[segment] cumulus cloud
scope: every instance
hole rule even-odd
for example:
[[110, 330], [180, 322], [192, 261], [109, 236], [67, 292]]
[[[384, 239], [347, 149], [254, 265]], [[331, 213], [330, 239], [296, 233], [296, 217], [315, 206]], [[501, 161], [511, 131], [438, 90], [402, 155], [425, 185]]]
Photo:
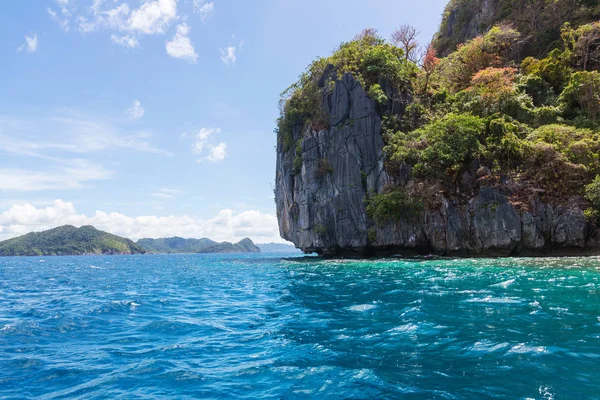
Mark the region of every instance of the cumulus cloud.
[[139, 9], [132, 11], [127, 25], [127, 29], [145, 34], [159, 34], [164, 33], [165, 29], [170, 25], [168, 24], [177, 17], [177, 0], [157, 0], [144, 3]]
[[221, 60], [227, 65], [233, 65], [235, 64], [237, 59], [236, 54], [236, 47], [234, 46], [227, 46], [229, 47], [220, 50], [221, 54]]
[[129, 6], [125, 3], [121, 4], [114, 8], [104, 11], [100, 9], [100, 3], [95, 3], [91, 8], [91, 18], [79, 15], [77, 18], [78, 27], [81, 33], [87, 33], [105, 29], [111, 29], [121, 31], [130, 31], [128, 24], [128, 19], [130, 12]]
[[39, 231], [67, 224], [78, 226], [87, 225], [92, 225], [99, 229], [136, 240], [145, 237], [164, 237], [177, 236], [195, 238], [208, 237], [214, 240], [221, 241], [225, 240], [234, 242], [249, 237], [257, 242], [282, 242], [278, 233], [277, 220], [275, 215], [263, 213], [259, 211], [248, 211], [237, 213], [227, 209], [221, 211], [211, 218], [205, 219], [192, 216], [166, 216], [162, 217], [151, 215], [134, 217], [115, 212], [109, 213], [102, 211], [97, 211], [92, 215], [79, 214], [72, 203], [61, 200], [56, 200], [46, 206], [35, 206], [31, 204], [15, 204], [0, 214], [0, 239], [6, 239], [24, 234], [31, 231]]
[[126, 47], [130, 48], [134, 48], [139, 46], [139, 41], [134, 36], [128, 35], [118, 36], [112, 33], [111, 37], [111, 41], [116, 44]]
[[193, 4], [194, 8], [194, 12], [200, 15], [202, 22], [206, 22], [211, 16], [214, 10], [214, 2], [207, 2], [204, 0], [194, 0]]
[[226, 150], [227, 146], [223, 141], [217, 144], [210, 143], [212, 136], [221, 132], [220, 128], [202, 128], [193, 136], [194, 140], [192, 147], [192, 153], [199, 155], [206, 154], [205, 150], [208, 149], [208, 155], [198, 158], [198, 162], [206, 161], [215, 162], [221, 161], [226, 158], [227, 152]]
[[198, 55], [195, 51], [194, 47], [189, 37], [190, 27], [184, 23], [177, 27], [177, 31], [172, 40], [166, 43], [166, 50], [168, 55], [175, 58], [183, 59], [192, 63], [196, 63], [198, 59]]
[[32, 32], [31, 36], [25, 36], [25, 43], [21, 46], [18, 49], [19, 52], [26, 50], [31, 53], [36, 52], [38, 48], [38, 38], [36, 34]]
[[141, 102], [138, 100], [134, 100], [132, 107], [126, 110], [126, 113], [129, 118], [133, 120], [139, 119], [144, 116], [145, 112], [144, 108], [141, 106]]
[[222, 131], [218, 128], [201, 128], [194, 138], [194, 142], [192, 146], [192, 149], [195, 154], [200, 154], [203, 152], [205, 145], [207, 141], [212, 135], [220, 133]]
[[211, 162], [218, 162], [224, 160], [227, 154], [226, 151], [226, 143], [221, 142], [217, 145], [211, 147], [209, 154], [205, 159]]
[[[131, 48], [139, 46], [139, 37], [146, 35], [154, 35], [165, 34], [172, 22], [178, 20], [177, 9], [178, 0], [146, 0], [137, 8], [131, 9], [126, 2], [116, 5], [110, 5], [118, 1], [93, 0], [92, 5], [87, 8], [88, 13], [71, 17], [71, 13], [59, 15], [54, 9], [48, 8], [48, 14], [67, 31], [70, 22], [74, 20], [80, 32], [87, 33], [105, 30], [115, 31], [111, 36], [111, 41], [120, 45]], [[68, 10], [71, 0], [64, 9]], [[58, 4], [61, 8], [63, 5]]]

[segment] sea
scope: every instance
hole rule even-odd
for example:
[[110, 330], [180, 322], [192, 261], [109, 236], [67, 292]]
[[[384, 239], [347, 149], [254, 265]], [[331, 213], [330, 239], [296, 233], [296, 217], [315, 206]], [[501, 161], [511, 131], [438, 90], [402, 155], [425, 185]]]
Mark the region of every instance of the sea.
[[295, 254], [251, 254], [101, 256], [0, 258], [0, 399], [451, 399], [600, 399], [600, 262], [599, 258], [414, 259], [328, 260]]

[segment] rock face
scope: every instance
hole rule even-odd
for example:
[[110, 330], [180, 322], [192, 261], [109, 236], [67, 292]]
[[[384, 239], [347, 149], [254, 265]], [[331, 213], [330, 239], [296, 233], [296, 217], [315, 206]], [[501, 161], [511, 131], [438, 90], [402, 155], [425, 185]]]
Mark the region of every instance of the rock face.
[[477, 36], [484, 34], [495, 25], [503, 24], [511, 26], [521, 33], [527, 43], [523, 49], [523, 57], [530, 55], [545, 57], [549, 47], [555, 41], [560, 39], [560, 30], [564, 22], [568, 22], [575, 27], [598, 19], [600, 12], [597, 3], [572, 0], [542, 1], [515, 0], [451, 0], [445, 8], [440, 28], [435, 37], [434, 44], [438, 56], [445, 56], [455, 50], [458, 45]]
[[[459, 203], [443, 197], [438, 209], [427, 209], [417, 215], [383, 224], [376, 224], [367, 216], [365, 198], [370, 193], [380, 193], [392, 179], [385, 171], [381, 121], [375, 104], [351, 74], [346, 74], [340, 79], [329, 77], [335, 81], [332, 91], [329, 85], [323, 85], [323, 101], [330, 123], [330, 129], [318, 131], [303, 131], [301, 126], [293, 127], [293, 142], [301, 140], [301, 168], [294, 167], [295, 149], [286, 152], [280, 142], [277, 147], [276, 187], [275, 193], [280, 234], [305, 252], [315, 252], [327, 256], [361, 256], [391, 254], [429, 254], [472, 256], [539, 255], [600, 254], [600, 240], [597, 230], [590, 225], [584, 215], [582, 201], [575, 197], [558, 206], [544, 204], [535, 198], [524, 211], [519, 211], [509, 200], [509, 193], [500, 189], [482, 187], [472, 198]], [[411, 101], [408, 97], [403, 103], [394, 107], [404, 107]]]

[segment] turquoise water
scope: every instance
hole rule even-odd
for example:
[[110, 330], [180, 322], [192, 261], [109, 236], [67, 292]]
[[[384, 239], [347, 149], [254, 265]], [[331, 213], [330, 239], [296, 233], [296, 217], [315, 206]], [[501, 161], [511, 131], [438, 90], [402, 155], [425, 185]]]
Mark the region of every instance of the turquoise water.
[[598, 259], [537, 259], [324, 261], [313, 258], [284, 258], [279, 254], [251, 255], [197, 255], [0, 258], [0, 398], [227, 398], [236, 399], [373, 398], [445, 399], [518, 398], [600, 398], [600, 263]]

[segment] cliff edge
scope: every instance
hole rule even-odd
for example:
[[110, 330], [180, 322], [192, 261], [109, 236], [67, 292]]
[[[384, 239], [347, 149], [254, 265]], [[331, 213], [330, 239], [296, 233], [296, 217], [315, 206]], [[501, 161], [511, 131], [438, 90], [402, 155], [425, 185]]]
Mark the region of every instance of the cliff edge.
[[[284, 94], [278, 133], [275, 199], [281, 236], [304, 251], [329, 256], [361, 256], [395, 254], [433, 254], [457, 256], [575, 255], [600, 254], [598, 209], [600, 205], [600, 143], [597, 112], [586, 106], [579, 88], [600, 88], [597, 64], [582, 67], [566, 44], [543, 60], [530, 58], [521, 63], [515, 56], [525, 41], [515, 29], [495, 26], [486, 35], [473, 39], [444, 59], [438, 59], [431, 48], [421, 68], [408, 61], [400, 50], [369, 31], [342, 46], [333, 56], [314, 62], [300, 80]], [[563, 69], [561, 78], [530, 66], [553, 61]], [[477, 59], [462, 56], [476, 52], [484, 56]], [[575, 40], [582, 35], [573, 29]], [[534, 92], [533, 86], [546, 92]]]

